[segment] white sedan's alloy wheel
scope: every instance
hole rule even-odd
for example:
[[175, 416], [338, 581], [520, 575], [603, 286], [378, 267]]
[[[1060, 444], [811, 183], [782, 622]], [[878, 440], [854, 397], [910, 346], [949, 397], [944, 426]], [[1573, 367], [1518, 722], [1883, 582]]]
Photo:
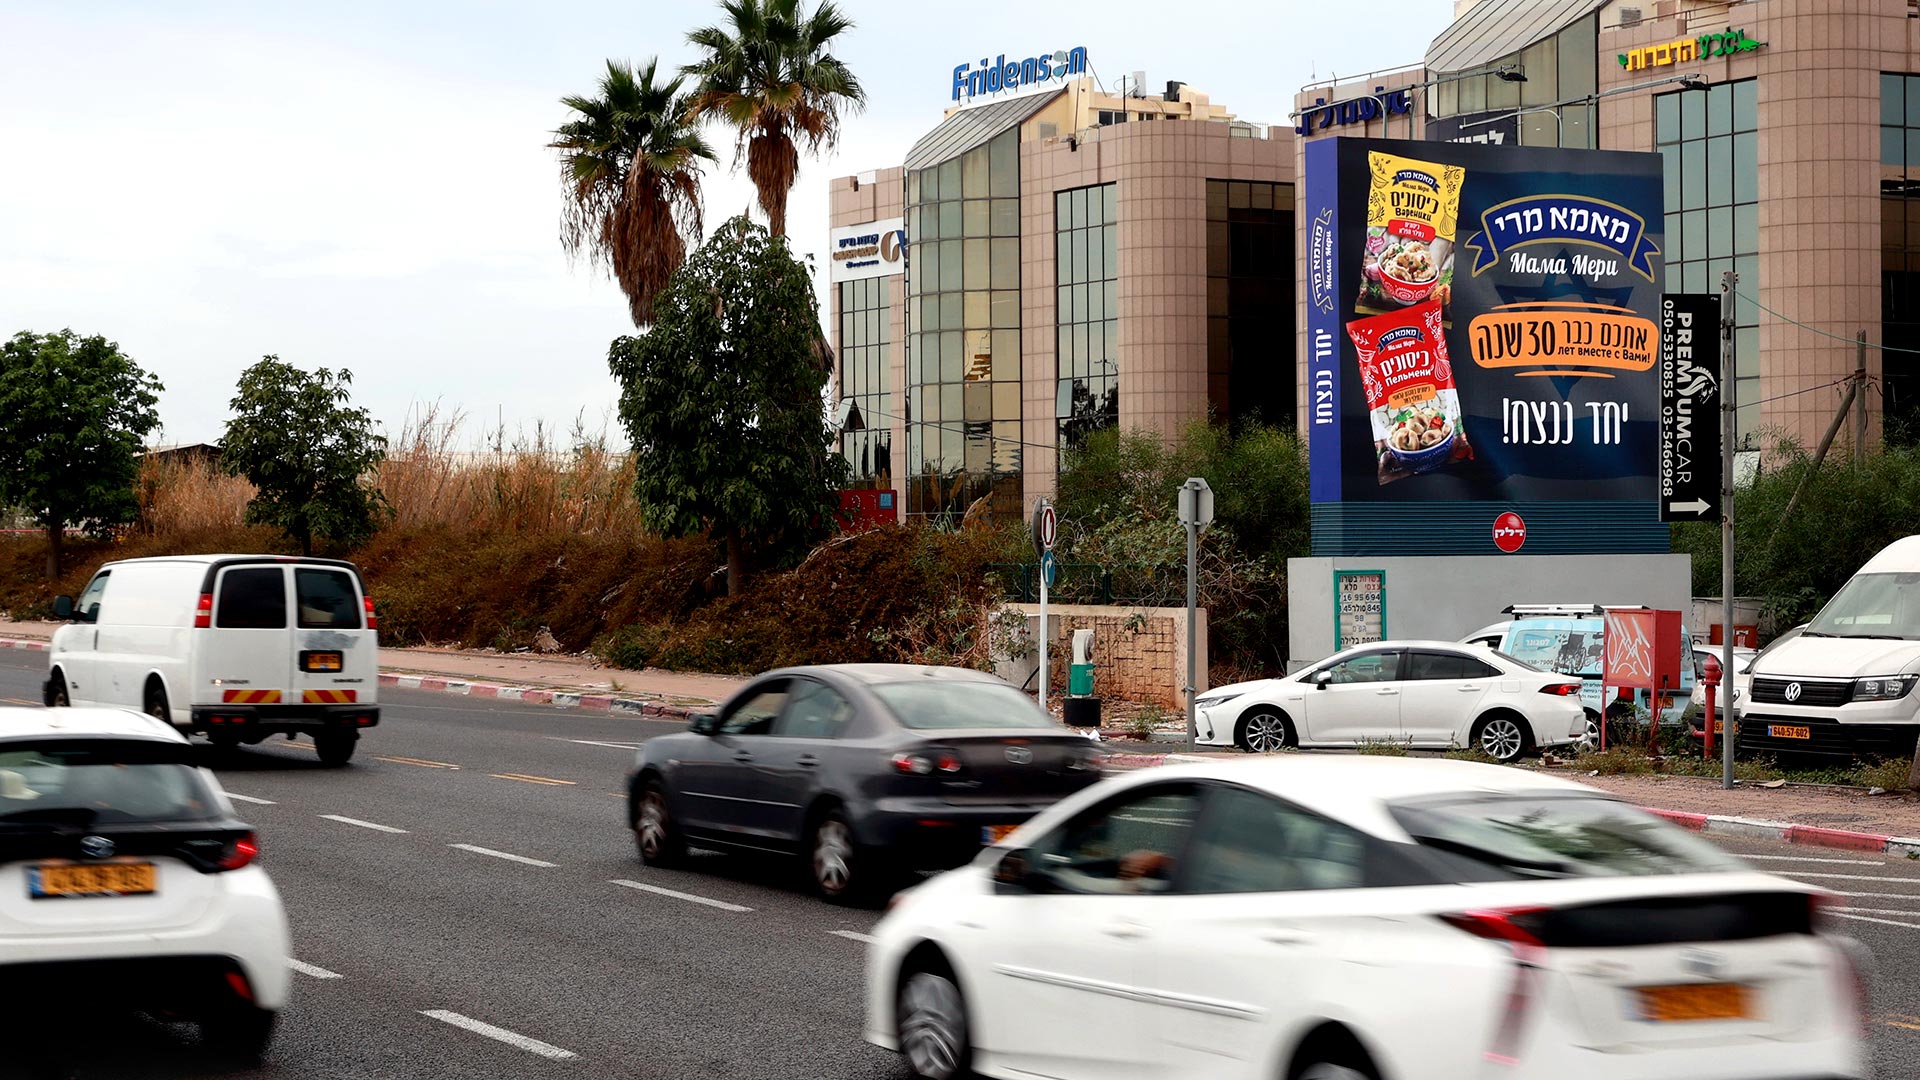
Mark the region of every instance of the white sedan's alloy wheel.
[[898, 1013], [900, 1046], [916, 1076], [927, 1080], [951, 1080], [959, 1076], [967, 1045], [966, 1015], [958, 987], [947, 976], [917, 971], [908, 980], [901, 993]]
[[1252, 714], [1245, 721], [1245, 743], [1248, 749], [1256, 753], [1271, 753], [1284, 749], [1286, 744], [1286, 722], [1281, 716], [1270, 710], [1263, 709]]
[[1481, 749], [1490, 756], [1503, 762], [1511, 761], [1519, 757], [1525, 743], [1524, 734], [1517, 721], [1507, 716], [1496, 716], [1485, 721], [1481, 728], [1479, 741]]

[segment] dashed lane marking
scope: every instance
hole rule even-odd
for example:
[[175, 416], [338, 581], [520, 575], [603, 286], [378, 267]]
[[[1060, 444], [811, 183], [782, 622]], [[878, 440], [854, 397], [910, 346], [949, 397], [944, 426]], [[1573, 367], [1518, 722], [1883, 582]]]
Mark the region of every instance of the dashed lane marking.
[[422, 1010], [421, 1014], [448, 1024], [498, 1041], [525, 1051], [556, 1061], [572, 1060], [579, 1056], [575, 1053], [529, 1037], [446, 1010]]
[[616, 879], [609, 882], [614, 885], [703, 905], [730, 912], [741, 913], [752, 912], [753, 908], [657, 886], [629, 880]]
[[491, 849], [463, 843], [448, 844], [450, 848], [531, 866], [547, 868], [555, 868], [557, 864], [550, 862]]
[[324, 819], [376, 831], [394, 834], [406, 834], [408, 830], [339, 815], [324, 814], [319, 816]]
[[1831, 911], [1868, 915], [1900, 916], [1911, 918], [1920, 918], [1920, 911], [1901, 909], [1885, 909], [1861, 907], [1846, 906], [1827, 909]]
[[1839, 912], [1830, 912], [1834, 918], [1848, 919], [1855, 921], [1920, 930], [1920, 923], [1895, 921], [1877, 917]]
[[1776, 861], [1819, 864], [1867, 866], [1883, 866], [1887, 864], [1883, 861], [1839, 859], [1797, 856], [1741, 854], [1737, 857], [1752, 861]]
[[313, 978], [325, 980], [344, 978], [341, 974], [289, 957], [287, 962], [290, 969]]
[[1920, 878], [1889, 877], [1881, 875], [1868, 875], [1816, 872], [1792, 871], [1788, 876], [1795, 878], [1803, 878], [1810, 877], [1841, 880], [1892, 882], [1910, 884], [1920, 884]]
[[577, 782], [568, 780], [542, 777], [524, 774], [488, 774], [494, 778], [506, 779], [519, 782], [552, 786], [574, 786]]
[[387, 756], [376, 756], [375, 760], [394, 763], [406, 764], [423, 767], [451, 770], [459, 770], [460, 766], [456, 764], [407, 757]]
[[830, 934], [857, 942], [870, 944], [878, 940], [870, 935], [853, 931], [843, 930], [831, 930]]
[[229, 791], [225, 793], [229, 799], [251, 804], [260, 805], [276, 805], [275, 801], [241, 794]]
[[610, 742], [548, 736], [555, 741], [565, 741], [581, 745], [619, 749], [632, 751], [640, 749], [640, 744], [632, 743]]

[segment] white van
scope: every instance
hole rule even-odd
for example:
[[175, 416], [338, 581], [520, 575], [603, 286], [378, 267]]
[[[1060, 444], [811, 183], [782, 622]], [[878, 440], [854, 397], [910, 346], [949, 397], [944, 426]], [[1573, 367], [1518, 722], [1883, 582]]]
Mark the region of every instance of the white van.
[[137, 708], [187, 731], [206, 733], [216, 745], [253, 744], [275, 734], [311, 736], [322, 762], [338, 766], [350, 760], [361, 729], [378, 724], [377, 619], [358, 569], [351, 563], [313, 558], [255, 555], [195, 555], [127, 560], [104, 565], [77, 601], [63, 595], [55, 600], [55, 615], [72, 623], [55, 631], [44, 699], [49, 706], [110, 705]]
[[1920, 696], [1913, 692], [1920, 675], [1920, 536], [1910, 536], [1889, 544], [1865, 564], [1794, 638], [1768, 646], [1751, 665], [1751, 685], [1739, 711], [1739, 749], [1775, 754], [1844, 757], [1910, 757], [1920, 731]]

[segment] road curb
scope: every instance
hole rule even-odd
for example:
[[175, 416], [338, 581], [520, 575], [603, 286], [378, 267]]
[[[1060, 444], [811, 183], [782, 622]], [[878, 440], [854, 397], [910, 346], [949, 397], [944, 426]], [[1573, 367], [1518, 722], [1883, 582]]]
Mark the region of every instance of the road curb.
[[34, 651], [45, 651], [49, 649], [51, 643], [34, 639], [0, 638], [0, 648], [20, 649]]
[[[1643, 807], [1647, 811], [1692, 831], [1721, 836], [1783, 841], [1792, 844], [1871, 853], [1882, 853], [1920, 860], [1920, 838], [1865, 833], [1728, 815], [1712, 815]], [[1113, 753], [1107, 757], [1108, 764], [1117, 769], [1128, 770], [1170, 764], [1197, 763], [1215, 759], [1206, 755]]]

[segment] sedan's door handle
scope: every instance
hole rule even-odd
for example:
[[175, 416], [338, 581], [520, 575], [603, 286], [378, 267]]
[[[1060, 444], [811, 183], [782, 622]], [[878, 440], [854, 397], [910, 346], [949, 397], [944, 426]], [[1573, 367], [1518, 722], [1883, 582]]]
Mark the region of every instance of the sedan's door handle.
[[1108, 924], [1102, 927], [1102, 932], [1107, 936], [1123, 940], [1136, 940], [1147, 936], [1147, 929], [1143, 924], [1127, 921], [1121, 921]]
[[799, 755], [796, 759], [797, 764], [804, 767], [817, 767], [819, 763], [819, 759], [816, 755], [809, 753]]
[[739, 750], [734, 753], [733, 758], [737, 762], [747, 762], [751, 760], [753, 756], [749, 751], [743, 750]]
[[1380, 696], [1390, 696], [1400, 694], [1396, 688], [1388, 687], [1377, 690], [1376, 694]]
[[1314, 935], [1302, 930], [1286, 929], [1275, 929], [1264, 932], [1261, 936], [1269, 944], [1288, 946], [1311, 944]]
[[1461, 692], [1481, 692], [1485, 687], [1470, 684], [1457, 687], [1457, 690]]

